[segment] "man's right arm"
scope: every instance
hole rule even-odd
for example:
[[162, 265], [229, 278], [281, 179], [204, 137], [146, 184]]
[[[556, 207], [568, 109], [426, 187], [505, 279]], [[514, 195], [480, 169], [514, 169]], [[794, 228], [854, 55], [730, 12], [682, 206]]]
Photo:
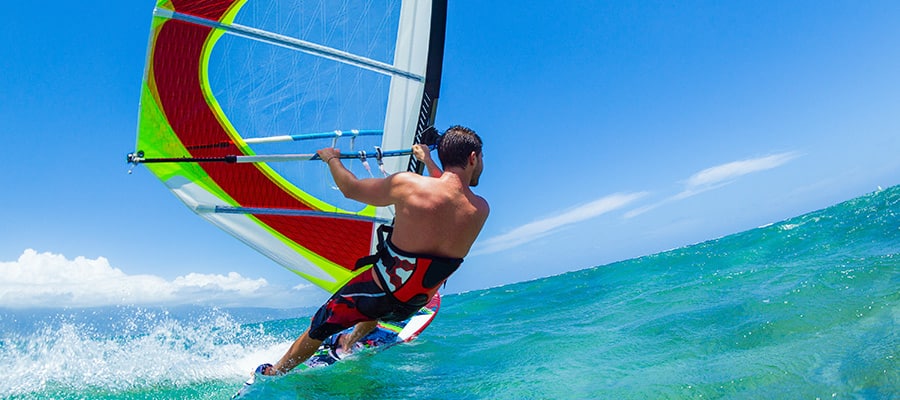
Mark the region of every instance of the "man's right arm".
[[430, 155], [430, 150], [427, 145], [421, 144], [417, 144], [413, 146], [413, 153], [416, 159], [425, 163], [425, 165], [427, 168], [429, 176], [439, 178], [443, 173], [433, 160]]

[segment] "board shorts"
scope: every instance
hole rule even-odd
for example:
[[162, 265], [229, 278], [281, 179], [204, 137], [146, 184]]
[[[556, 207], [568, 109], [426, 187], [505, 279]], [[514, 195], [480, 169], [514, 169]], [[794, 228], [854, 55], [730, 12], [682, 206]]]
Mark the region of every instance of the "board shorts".
[[332, 335], [361, 322], [378, 320], [389, 321], [402, 321], [409, 318], [423, 306], [400, 303], [378, 286], [374, 280], [371, 271], [366, 271], [351, 280], [330, 298], [325, 304], [321, 306], [313, 317], [308, 334], [311, 339], [323, 341]]

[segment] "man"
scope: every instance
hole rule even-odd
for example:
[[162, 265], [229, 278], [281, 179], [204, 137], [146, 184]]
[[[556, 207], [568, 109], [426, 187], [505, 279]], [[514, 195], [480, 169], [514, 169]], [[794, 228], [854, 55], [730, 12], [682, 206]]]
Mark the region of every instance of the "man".
[[385, 178], [359, 179], [342, 164], [339, 149], [328, 148], [316, 152], [328, 166], [338, 187], [345, 197], [376, 206], [395, 206], [394, 229], [389, 229], [376, 255], [364, 259], [374, 267], [351, 280], [322, 306], [314, 316], [309, 329], [300, 336], [275, 366], [263, 365], [257, 370], [267, 375], [286, 373], [309, 358], [326, 338], [354, 325], [353, 333], [337, 338], [338, 349], [352, 349], [352, 345], [375, 328], [378, 320], [398, 321], [406, 319], [427, 303], [441, 285], [461, 264], [481, 230], [489, 214], [489, 207], [485, 199], [474, 194], [470, 188], [477, 185], [483, 169], [482, 140], [473, 130], [460, 126], [454, 126], [447, 130], [438, 144], [438, 155], [444, 170], [440, 170], [429, 158], [427, 149], [415, 149], [416, 157], [426, 162], [431, 176], [427, 177], [408, 172], [396, 173]]

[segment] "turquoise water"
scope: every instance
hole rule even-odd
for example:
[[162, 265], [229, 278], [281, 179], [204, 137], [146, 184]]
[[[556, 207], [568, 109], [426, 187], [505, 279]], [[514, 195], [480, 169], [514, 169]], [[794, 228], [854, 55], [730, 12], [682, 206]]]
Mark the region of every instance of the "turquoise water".
[[[247, 398], [380, 399], [413, 398], [445, 399], [666, 398], [888, 399], [900, 397], [900, 186], [778, 223], [672, 251], [529, 282], [445, 297], [440, 315], [416, 342], [326, 368], [263, 381]], [[0, 311], [0, 398], [120, 399], [169, 398], [223, 399], [230, 397], [259, 361], [275, 359], [307, 324], [310, 310], [232, 310], [197, 308], [159, 309], [118, 307], [108, 309]]]

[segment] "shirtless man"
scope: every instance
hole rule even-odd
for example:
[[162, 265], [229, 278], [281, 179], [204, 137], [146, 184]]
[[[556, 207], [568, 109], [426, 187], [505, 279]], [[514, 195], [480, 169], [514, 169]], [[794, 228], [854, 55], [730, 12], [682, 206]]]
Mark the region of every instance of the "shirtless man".
[[339, 349], [352, 349], [353, 344], [375, 328], [378, 320], [399, 321], [406, 319], [427, 303], [446, 279], [459, 267], [481, 230], [489, 214], [489, 204], [469, 188], [478, 184], [483, 168], [482, 140], [473, 130], [456, 125], [445, 132], [438, 146], [438, 155], [444, 170], [440, 171], [428, 157], [427, 149], [418, 148], [415, 155], [427, 163], [430, 177], [407, 172], [396, 173], [385, 178], [359, 179], [342, 164], [339, 149], [328, 148], [316, 152], [328, 166], [338, 187], [345, 197], [376, 206], [395, 205], [394, 229], [386, 229], [388, 233], [376, 255], [368, 258], [373, 268], [351, 280], [328, 300], [316, 313], [309, 327], [292, 345], [274, 367], [266, 364], [257, 369], [268, 376], [286, 373], [309, 358], [326, 338], [346, 328], [354, 326], [352, 333], [338, 338]]

